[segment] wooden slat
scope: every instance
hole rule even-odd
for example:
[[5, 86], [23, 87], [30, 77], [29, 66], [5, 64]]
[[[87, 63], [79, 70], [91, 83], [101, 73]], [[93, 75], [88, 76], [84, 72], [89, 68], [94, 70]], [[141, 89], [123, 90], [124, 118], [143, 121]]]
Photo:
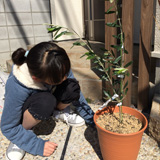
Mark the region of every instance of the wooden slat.
[[[110, 44], [111, 45], [113, 45], [117, 43], [115, 38], [112, 37], [112, 35], [116, 35], [117, 31], [117, 29], [112, 27], [105, 26], [105, 47], [107, 50], [111, 50]], [[110, 22], [115, 22], [116, 18], [116, 15], [115, 14], [111, 14], [107, 15], [106, 13], [105, 18], [105, 23]], [[111, 90], [109, 89], [110, 87], [110, 86], [106, 81], [102, 81], [102, 83], [103, 89], [108, 90], [106, 89]], [[109, 3], [111, 2], [105, 1], [105, 11], [106, 11], [112, 6], [114, 5]], [[103, 93], [102, 92], [103, 98], [105, 97]], [[107, 64], [106, 65], [107, 67]]]
[[[116, 35], [117, 31], [117, 29], [113, 27], [111, 27], [105, 26], [105, 48], [109, 50], [112, 48], [109, 46], [117, 43], [115, 38], [112, 37], [112, 35]], [[109, 14], [107, 15], [106, 13], [105, 18], [105, 23], [110, 22], [115, 22], [116, 18], [116, 15], [114, 14]], [[111, 3], [106, 1], [105, 4], [105, 11], [107, 11], [112, 5], [113, 7], [113, 4], [109, 4]]]
[[[133, 23], [134, 7], [134, 0], [123, 0], [122, 3], [122, 21], [123, 31], [125, 34], [125, 48], [128, 52], [128, 53], [124, 58], [124, 63], [126, 64], [131, 61], [133, 61], [133, 28], [134, 24]], [[126, 77], [126, 82], [128, 79], [128, 91], [126, 97], [123, 101], [123, 105], [128, 106], [132, 105], [131, 104], [131, 97], [132, 81], [132, 66], [129, 66], [128, 68], [130, 75], [129, 77]]]
[[152, 31], [153, 15], [153, 7], [154, 1], [152, 0], [141, 0], [141, 21], [140, 34], [140, 38], [139, 57], [139, 70], [138, 77], [139, 75], [138, 86], [138, 109], [143, 110], [147, 110], [149, 106], [149, 82], [150, 64], [150, 60], [151, 54], [150, 56], [151, 46]]

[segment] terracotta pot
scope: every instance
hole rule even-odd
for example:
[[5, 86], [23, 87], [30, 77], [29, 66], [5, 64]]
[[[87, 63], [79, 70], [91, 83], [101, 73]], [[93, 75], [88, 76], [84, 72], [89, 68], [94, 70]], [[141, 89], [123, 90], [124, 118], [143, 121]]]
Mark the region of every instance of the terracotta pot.
[[132, 108], [124, 106], [122, 108], [123, 113], [127, 113], [133, 115], [139, 119], [142, 123], [143, 124], [143, 128], [139, 131], [134, 133], [128, 134], [120, 134], [108, 131], [103, 128], [98, 124], [97, 125], [96, 119], [101, 115], [107, 112], [119, 112], [119, 107], [115, 106], [117, 107], [107, 107], [100, 111], [97, 111], [94, 116], [94, 121], [96, 125], [98, 133], [100, 147], [102, 155], [104, 160], [136, 160], [138, 155], [141, 143], [142, 136], [145, 129], [147, 128], [148, 122], [146, 118], [143, 114], [136, 110]]

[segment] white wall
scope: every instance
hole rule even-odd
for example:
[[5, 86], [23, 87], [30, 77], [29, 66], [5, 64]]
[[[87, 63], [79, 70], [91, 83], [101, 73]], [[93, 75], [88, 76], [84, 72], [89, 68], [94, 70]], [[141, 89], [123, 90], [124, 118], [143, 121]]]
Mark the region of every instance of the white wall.
[[[60, 25], [65, 27], [74, 29], [81, 37], [84, 37], [84, 25], [83, 8], [83, 0], [51, 0], [51, 10], [52, 20], [52, 24], [56, 25]], [[58, 40], [74, 39], [78, 37], [76, 36], [66, 36], [59, 39]]]

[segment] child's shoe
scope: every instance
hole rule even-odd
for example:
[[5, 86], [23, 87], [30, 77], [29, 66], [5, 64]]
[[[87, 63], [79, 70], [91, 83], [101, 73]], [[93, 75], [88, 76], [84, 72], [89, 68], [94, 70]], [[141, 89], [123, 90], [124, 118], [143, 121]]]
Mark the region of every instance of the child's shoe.
[[63, 110], [59, 111], [60, 110], [55, 110], [53, 116], [56, 120], [60, 119], [62, 121], [66, 123], [71, 126], [75, 126], [76, 127], [84, 125], [85, 123], [84, 119], [75, 113], [74, 114], [73, 110], [71, 110], [69, 106]]
[[25, 153], [25, 151], [21, 149], [16, 145], [11, 142], [9, 146], [8, 147], [7, 151], [6, 152], [6, 160], [20, 160], [24, 157]]

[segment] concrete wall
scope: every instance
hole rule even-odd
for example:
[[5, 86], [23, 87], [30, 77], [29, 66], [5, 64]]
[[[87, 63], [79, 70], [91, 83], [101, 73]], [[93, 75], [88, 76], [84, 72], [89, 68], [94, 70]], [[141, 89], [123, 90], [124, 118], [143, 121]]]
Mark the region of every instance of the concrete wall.
[[[59, 24], [70, 28], [74, 28], [82, 37], [86, 34], [85, 36], [98, 41], [104, 42], [104, 0], [95, 1], [95, 0], [60, 0], [0, 0], [0, 64], [5, 64], [6, 60], [10, 59], [10, 56], [13, 51], [20, 47], [26, 48], [27, 45], [33, 44], [37, 43], [41, 41], [47, 41], [52, 39], [52, 35], [47, 33], [46, 26], [42, 25], [44, 23], [50, 23]], [[140, 19], [141, 15], [140, 17], [141, 0], [135, 0], [135, 8], [137, 11], [133, 14], [135, 14], [134, 25], [134, 43], [139, 43]], [[51, 9], [49, 8], [51, 4]], [[92, 12], [92, 16], [90, 15]], [[154, 33], [153, 38], [154, 40]], [[85, 6], [85, 8], [82, 7]]]
[[48, 41], [52, 39], [52, 35], [47, 33], [46, 26], [42, 24], [45, 23], [51, 23], [50, 6], [50, 0], [0, 0], [0, 64], [3, 65], [6, 63], [6, 60], [10, 59], [10, 55], [11, 55], [13, 51], [20, 47], [27, 48], [27, 45], [34, 44], [35, 44], [42, 41]]
[[[160, 6], [157, 0], [156, 9], [156, 19], [155, 34], [155, 38], [154, 45], [155, 43], [154, 50], [158, 52], [159, 52], [160, 55]], [[160, 59], [160, 56], [159, 57]]]
[[155, 92], [160, 95], [160, 5], [157, 0], [156, 9], [156, 19], [155, 34], [154, 46], [154, 50], [155, 51], [151, 52], [151, 56], [155, 58], [156, 58], [155, 74], [155, 78], [156, 90]]

